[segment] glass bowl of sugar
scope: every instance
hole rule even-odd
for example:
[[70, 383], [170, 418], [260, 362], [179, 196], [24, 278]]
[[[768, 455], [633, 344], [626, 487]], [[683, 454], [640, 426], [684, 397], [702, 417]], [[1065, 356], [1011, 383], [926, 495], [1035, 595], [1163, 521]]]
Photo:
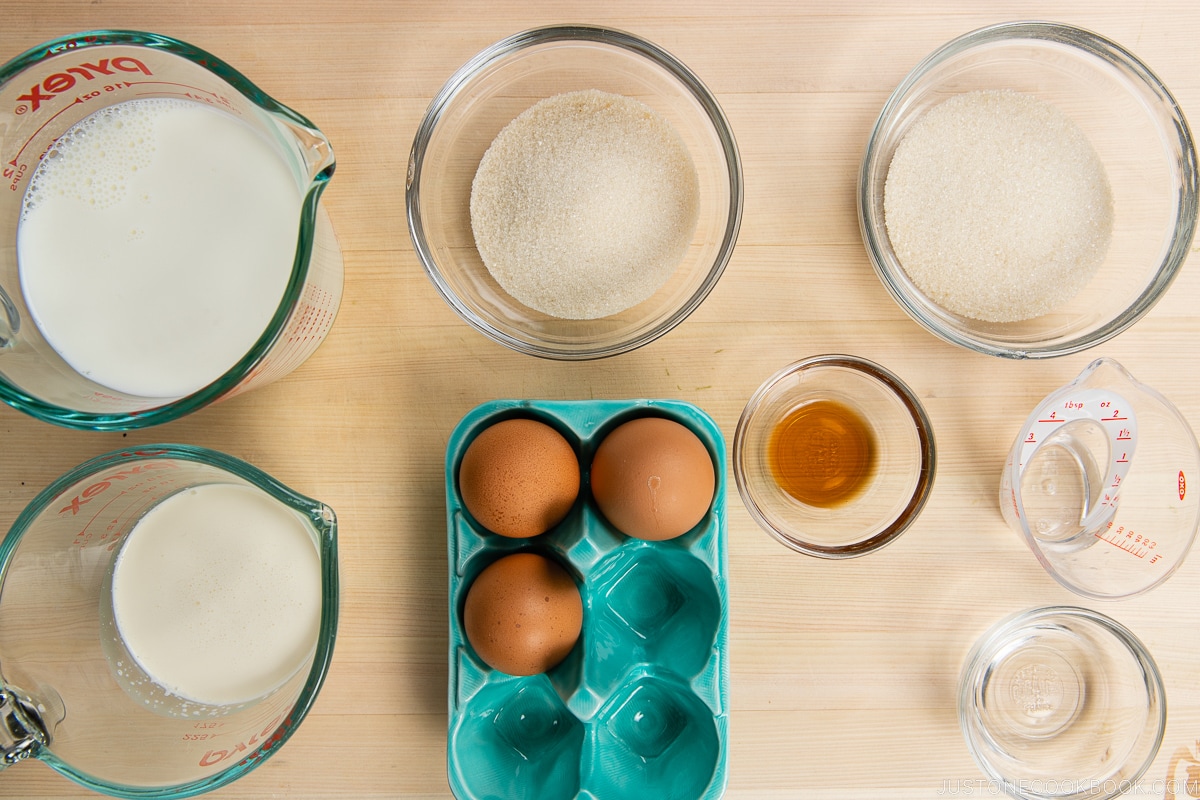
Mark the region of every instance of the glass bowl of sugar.
[[497, 342], [522, 353], [557, 360], [587, 360], [625, 353], [657, 339], [688, 317], [715, 287], [733, 251], [742, 216], [742, 178], [739, 151], [723, 111], [697, 76], [675, 57], [650, 42], [620, 31], [596, 27], [558, 26], [520, 32], [488, 47], [458, 69], [432, 101], [413, 141], [406, 184], [407, 219], [415, 252], [438, 293], [462, 319]]
[[1123, 332], [1146, 314], [1168, 288], [1189, 253], [1197, 221], [1197, 160], [1189, 127], [1173, 96], [1149, 68], [1118, 44], [1079, 28], [1045, 22], [1011, 22], [979, 29], [946, 43], [914, 68], [888, 99], [870, 135], [857, 186], [860, 227], [869, 258], [887, 290], [913, 319], [943, 340], [986, 354], [1017, 359], [1054, 357], [1084, 350]]

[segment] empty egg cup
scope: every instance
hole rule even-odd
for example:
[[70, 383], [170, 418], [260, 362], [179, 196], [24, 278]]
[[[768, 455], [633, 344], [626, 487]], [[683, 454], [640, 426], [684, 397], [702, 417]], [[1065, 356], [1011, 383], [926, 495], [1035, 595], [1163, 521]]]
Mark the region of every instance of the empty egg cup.
[[[896, 539], [918, 517], [930, 494], [935, 472], [935, 445], [931, 424], [915, 395], [897, 376], [868, 360], [846, 355], [822, 355], [794, 363], [773, 375], [753, 394], [740, 418], [733, 443], [733, 464], [736, 482], [745, 507], [764, 530], [789, 548], [814, 556], [837, 559], [859, 556], [873, 551]], [[821, 400], [836, 401], [859, 416], [874, 438], [874, 465], [861, 490], [844, 502], [826, 508], [801, 501], [778, 485], [770, 455], [772, 434], [784, 419], [799, 407]]]
[[988, 777], [1011, 796], [1023, 800], [1103, 800], [1125, 793], [1139, 780], [1154, 759], [1162, 740], [1166, 717], [1164, 689], [1158, 669], [1142, 643], [1129, 630], [1102, 614], [1076, 607], [1045, 607], [1018, 613], [999, 622], [978, 641], [968, 657], [961, 678], [958, 707], [961, 728], [972, 756]]

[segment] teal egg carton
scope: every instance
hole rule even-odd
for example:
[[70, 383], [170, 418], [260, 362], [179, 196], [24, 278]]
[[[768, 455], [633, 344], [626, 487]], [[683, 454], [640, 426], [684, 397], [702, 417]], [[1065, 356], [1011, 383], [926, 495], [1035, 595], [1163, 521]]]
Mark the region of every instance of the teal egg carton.
[[[718, 427], [704, 411], [689, 403], [668, 400], [588, 401], [496, 400], [474, 408], [456, 426], [447, 445], [445, 470], [449, 567], [449, 655], [447, 761], [449, 783], [458, 800], [613, 800], [632, 798], [664, 800], [716, 800], [724, 795], [727, 781], [728, 687], [727, 647], [728, 607], [725, 443]], [[589, 480], [591, 459], [603, 438], [623, 421], [654, 415], [680, 422], [697, 435], [712, 457], [716, 478], [713, 503], [701, 522], [683, 536], [663, 542], [647, 542], [622, 534], [605, 520], [591, 497]], [[512, 676], [493, 669], [475, 654], [464, 633], [463, 612], [467, 591], [482, 569], [500, 557], [526, 549], [558, 560], [575, 578], [584, 604], [581, 638], [565, 660], [549, 672], [531, 676]], [[533, 418], [554, 427], [570, 442], [580, 461], [581, 492], [567, 517], [550, 531], [530, 539], [509, 539], [482, 529], [465, 509], [457, 485], [458, 466], [467, 447], [484, 428], [513, 417]]]

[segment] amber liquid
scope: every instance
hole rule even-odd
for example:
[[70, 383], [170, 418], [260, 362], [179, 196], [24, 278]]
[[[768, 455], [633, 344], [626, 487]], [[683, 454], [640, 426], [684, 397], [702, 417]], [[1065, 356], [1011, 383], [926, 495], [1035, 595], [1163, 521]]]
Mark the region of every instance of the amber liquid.
[[853, 410], [844, 404], [830, 400], [817, 400], [803, 405], [791, 411], [772, 431], [768, 447], [770, 468], [777, 484], [788, 494], [802, 503], [823, 508], [836, 507], [854, 498], [868, 483], [875, 469], [876, 445], [870, 426]]

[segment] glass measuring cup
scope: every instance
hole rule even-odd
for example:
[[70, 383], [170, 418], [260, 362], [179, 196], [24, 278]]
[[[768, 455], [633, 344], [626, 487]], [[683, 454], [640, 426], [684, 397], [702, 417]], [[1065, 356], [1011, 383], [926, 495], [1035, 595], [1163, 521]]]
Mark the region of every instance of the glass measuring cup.
[[1063, 585], [1080, 595], [1100, 599], [1123, 598], [1146, 591], [1167, 579], [1182, 562], [1194, 540], [1200, 519], [1200, 493], [1195, 488], [1200, 469], [1200, 449], [1188, 423], [1165, 397], [1138, 381], [1115, 360], [1102, 358], [1092, 362], [1073, 382], [1049, 394], [1030, 414], [1014, 442], [999, 485], [1000, 510], [1011, 528], [1022, 534], [1044, 568]]
[[[287, 374], [314, 352], [332, 325], [342, 294], [343, 266], [335, 235], [319, 198], [335, 167], [334, 155], [327, 139], [308, 120], [272, 100], [242, 75], [213, 56], [183, 42], [146, 32], [96, 31], [51, 40], [19, 56], [0, 68], [0, 106], [7, 122], [0, 132], [0, 209], [0, 400], [40, 419], [69, 427], [96, 429], [130, 429], [162, 423]], [[247, 352], [214, 381], [181, 396], [148, 397], [99, 384], [77, 371], [50, 344], [33, 317], [19, 273], [16, 240], [27, 188], [42, 159], [71, 127], [98, 110], [135, 99], [172, 98], [215, 108], [250, 126], [275, 152], [303, 198], [298, 210], [292, 266], [281, 297], [266, 326]], [[229, 324], [206, 318], [196, 324], [214, 331]], [[226, 306], [238, 293], [228, 293], [220, 299]], [[152, 329], [144, 331], [146, 345], [156, 336]]]
[[[78, 466], [41, 492], [21, 514], [0, 546], [0, 769], [33, 757], [90, 789], [119, 797], [184, 798], [225, 785], [260, 764], [291, 736], [313, 703], [330, 664], [338, 615], [338, 577], [335, 515], [328, 506], [295, 493], [251, 465], [212, 450], [179, 445], [152, 445], [138, 450], [112, 452]], [[147, 515], [186, 493], [212, 487], [248, 493], [265, 510], [284, 519], [301, 543], [310, 536], [318, 562], [313, 590], [319, 594], [319, 620], [312, 645], [284, 659], [291, 675], [258, 697], [235, 703], [208, 705], [162, 690], [128, 654], [126, 638], [114, 622], [113, 575], [130, 533]], [[248, 526], [237, 535], [259, 542], [263, 528]], [[246, 658], [231, 659], [241, 672]], [[213, 526], [213, 515], [201, 519]]]

